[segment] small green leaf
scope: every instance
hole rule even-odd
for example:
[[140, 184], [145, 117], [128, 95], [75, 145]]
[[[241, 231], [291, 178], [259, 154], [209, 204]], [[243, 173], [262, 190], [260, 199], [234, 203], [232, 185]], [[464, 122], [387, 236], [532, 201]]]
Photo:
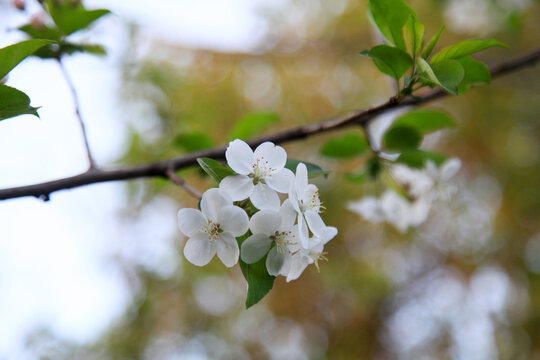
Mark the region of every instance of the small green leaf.
[[404, 126], [414, 128], [419, 134], [423, 135], [445, 128], [455, 126], [455, 122], [450, 116], [443, 112], [434, 110], [415, 110], [407, 113], [401, 116], [393, 123], [392, 127], [399, 126]]
[[30, 100], [28, 96], [24, 93], [14, 88], [4, 85], [0, 85], [0, 120], [2, 120], [16, 116], [26, 114], [31, 114], [39, 117], [37, 112], [37, 108], [30, 106]]
[[409, 7], [401, 0], [369, 0], [367, 8], [368, 16], [371, 21], [379, 30], [388, 42], [393, 45], [404, 51], [406, 51], [402, 30], [410, 15], [414, 14], [413, 10]]
[[446, 157], [440, 154], [432, 152], [422, 150], [418, 149], [408, 150], [402, 152], [398, 158], [397, 162], [405, 164], [411, 167], [418, 168], [424, 168], [426, 161], [430, 160], [434, 162], [438, 166], [442, 164], [446, 159]]
[[381, 72], [390, 76], [397, 80], [399, 80], [403, 75], [413, 64], [412, 57], [404, 51], [397, 48], [386, 45], [377, 45], [368, 51], [364, 51], [359, 54], [365, 55], [370, 57], [375, 65]]
[[290, 170], [294, 173], [296, 172], [297, 165], [301, 162], [305, 164], [308, 171], [308, 176], [311, 178], [315, 177], [320, 176], [328, 177], [329, 171], [326, 171], [314, 164], [308, 162], [290, 159], [287, 159], [287, 161], [285, 167], [286, 168]]
[[28, 40], [21, 42], [17, 43], [0, 49], [0, 80], [4, 77], [18, 64], [24, 59], [33, 53], [40, 48], [48, 44], [53, 43], [53, 41], [49, 40]]
[[345, 175], [345, 179], [351, 182], [357, 182], [355, 183], [365, 182], [368, 178], [368, 174], [365, 170], [361, 170], [361, 171], [353, 173], [346, 173]]
[[[248, 264], [239, 259], [240, 268], [248, 284], [248, 289], [246, 301], [246, 309], [249, 308], [257, 303], [272, 289], [275, 277], [268, 274], [266, 267], [266, 255], [262, 259], [257, 262], [252, 264]], [[240, 248], [242, 243], [247, 237], [247, 235], [237, 238], [238, 244]]]
[[463, 66], [456, 60], [445, 60], [439, 63], [434, 64], [432, 68], [424, 59], [420, 58], [417, 61], [419, 73], [428, 84], [432, 86], [438, 85], [450, 93], [457, 94], [457, 85], [463, 80], [464, 74]]
[[218, 183], [224, 178], [230, 175], [236, 175], [236, 173], [231, 169], [210, 158], [198, 158], [197, 161], [202, 169], [212, 178]]
[[444, 28], [444, 24], [439, 31], [433, 36], [426, 46], [422, 52], [421, 57], [425, 59], [427, 59], [428, 58], [437, 42], [445, 27]]
[[436, 54], [432, 58], [430, 63], [432, 64], [443, 61], [449, 59], [455, 59], [459, 58], [493, 47], [503, 47], [508, 48], [508, 46], [500, 42], [493, 39], [488, 40], [468, 40], [457, 43], [446, 47], [441, 50]]
[[47, 7], [49, 12], [55, 23], [64, 35], [69, 35], [79, 30], [85, 29], [87, 27], [93, 22], [99, 18], [109, 13], [111, 11], [104, 9], [90, 10], [86, 10], [80, 1], [62, 0], [47, 0]]
[[276, 114], [272, 113], [252, 113], [244, 116], [235, 124], [229, 135], [229, 140], [240, 139], [245, 140], [261, 132], [271, 125], [278, 122], [279, 118]]
[[457, 95], [457, 87], [463, 79], [465, 74], [463, 67], [459, 61], [450, 59], [446, 59], [432, 64], [431, 66], [438, 80], [443, 87], [450, 92]]
[[415, 15], [411, 15], [407, 21], [404, 27], [404, 37], [408, 48], [411, 54], [415, 57], [419, 53], [422, 46], [422, 43], [424, 31], [424, 25], [420, 23], [417, 19]]
[[178, 148], [189, 153], [206, 149], [210, 148], [214, 146], [213, 140], [206, 135], [201, 133], [190, 133], [188, 134], [181, 134], [175, 137], [173, 141], [173, 145]]
[[462, 81], [458, 87], [458, 93], [462, 94], [468, 91], [471, 86], [477, 84], [488, 84], [491, 79], [491, 75], [489, 70], [487, 66], [483, 63], [469, 57], [463, 57], [458, 59], [464, 69], [465, 73], [464, 77]]
[[35, 26], [31, 24], [25, 24], [17, 29], [26, 33], [26, 34], [35, 39], [47, 39], [57, 41], [59, 41], [62, 35], [60, 31], [56, 26], [50, 27], [45, 25], [41, 26]]
[[422, 135], [414, 128], [407, 126], [394, 126], [385, 134], [384, 139], [385, 149], [399, 152], [410, 149], [416, 149], [420, 144], [422, 139]]
[[355, 134], [345, 134], [345, 135], [338, 137], [332, 139], [326, 142], [321, 149], [321, 154], [324, 156], [340, 159], [348, 159], [353, 158], [365, 152], [369, 147], [365, 138], [359, 135]]

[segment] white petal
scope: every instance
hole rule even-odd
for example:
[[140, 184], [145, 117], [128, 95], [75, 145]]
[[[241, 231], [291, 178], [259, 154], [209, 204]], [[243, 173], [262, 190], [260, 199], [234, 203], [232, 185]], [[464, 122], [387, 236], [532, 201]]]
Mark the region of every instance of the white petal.
[[291, 266], [291, 261], [292, 257], [293, 256], [289, 255], [284, 258], [284, 261], [280, 270], [279, 275], [281, 275], [285, 277], [289, 274]]
[[218, 188], [212, 188], [203, 193], [201, 203], [200, 203], [202, 214], [209, 220], [213, 222], [217, 222], [218, 213], [221, 208], [232, 205], [232, 200], [226, 193], [222, 191]]
[[284, 168], [278, 172], [274, 172], [265, 177], [265, 181], [268, 186], [277, 191], [283, 193], [288, 193], [290, 189], [291, 185], [295, 179], [293, 172], [288, 169]]
[[310, 210], [306, 211], [305, 212], [305, 218], [309, 227], [309, 228], [314, 235], [318, 237], [323, 237], [325, 234], [327, 226], [324, 223], [322, 219], [318, 213], [314, 211]]
[[272, 241], [266, 236], [262, 234], [254, 234], [247, 239], [242, 243], [241, 250], [241, 257], [243, 261], [249, 264], [254, 263], [260, 260], [268, 251], [270, 247]]
[[250, 198], [251, 201], [256, 208], [263, 210], [271, 210], [278, 211], [280, 206], [280, 202], [278, 194], [268, 186], [265, 184], [260, 183], [256, 185]]
[[223, 231], [228, 232], [235, 236], [240, 236], [246, 233], [249, 227], [249, 220], [247, 215], [245, 211], [239, 207], [230, 205], [219, 210], [218, 215], [217, 221]]
[[347, 206], [348, 209], [358, 214], [363, 218], [368, 221], [375, 223], [379, 223], [385, 220], [385, 217], [381, 207], [379, 199], [371, 196], [367, 196], [363, 198], [355, 201], [353, 201], [348, 203]]
[[289, 192], [289, 199], [287, 200], [290, 200], [291, 204], [296, 212], [300, 213], [301, 211], [299, 205], [299, 201], [297, 193], [295, 184], [293, 184], [290, 189]]
[[272, 235], [280, 228], [281, 220], [279, 215], [277, 212], [269, 210], [262, 210], [253, 215], [249, 222], [250, 224], [249, 226], [253, 234], [262, 234], [268, 237]]
[[308, 175], [307, 168], [304, 163], [299, 163], [297, 166], [295, 183], [297, 192], [299, 196], [304, 196], [308, 182]]
[[322, 247], [336, 236], [338, 232], [337, 228], [333, 227], [329, 226], [331, 227], [326, 227], [325, 231], [323, 235], [319, 237], [315, 237], [311, 239], [310, 240], [310, 246], [313, 251], [314, 246], [315, 247], [321, 246], [320, 247], [322, 252]]
[[279, 213], [281, 219], [281, 223], [279, 229], [279, 230], [284, 231], [289, 230], [294, 224], [296, 220], [297, 214], [290, 200], [286, 199], [280, 208]]
[[381, 198], [381, 207], [385, 215], [386, 220], [396, 227], [399, 231], [404, 232], [407, 230], [410, 224], [411, 213], [410, 210], [410, 203], [402, 197], [394, 192], [389, 190], [387, 190]]
[[266, 266], [269, 274], [273, 276], [278, 276], [280, 273], [283, 265], [285, 261], [285, 257], [289, 255], [287, 254], [278, 252], [276, 247], [273, 247], [268, 254], [266, 261]]
[[203, 266], [209, 263], [216, 253], [216, 247], [215, 243], [210, 241], [207, 233], [196, 233], [193, 237], [189, 238], [185, 245], [183, 252], [187, 260], [193, 264], [199, 266]]
[[178, 216], [178, 226], [181, 232], [185, 235], [189, 237], [193, 236], [201, 230], [204, 226], [208, 225], [208, 221], [200, 211], [195, 209], [189, 208], [179, 209]]
[[260, 159], [261, 162], [266, 165], [267, 168], [271, 168], [276, 170], [280, 170], [284, 168], [286, 161], [287, 155], [285, 151], [282, 147], [276, 145], [271, 142], [264, 142], [257, 147], [254, 152], [255, 159]]
[[287, 276], [287, 282], [289, 282], [298, 278], [309, 264], [308, 259], [304, 256], [297, 254], [292, 257], [289, 272]]
[[306, 221], [303, 215], [299, 213], [298, 218], [298, 228], [300, 243], [301, 245], [304, 249], [308, 249], [309, 245], [309, 233]]
[[217, 242], [217, 254], [219, 258], [223, 263], [227, 267], [231, 267], [235, 265], [238, 261], [239, 257], [239, 249], [238, 244], [232, 234], [224, 232], [219, 235]]
[[225, 154], [226, 159], [229, 166], [237, 173], [243, 175], [247, 175], [253, 172], [253, 165], [255, 164], [255, 160], [253, 152], [249, 145], [241, 140], [237, 139], [231, 142], [230, 142]]
[[233, 201], [243, 200], [249, 197], [253, 191], [254, 186], [252, 180], [248, 176], [242, 175], [237, 175], [235, 176], [227, 176], [220, 182], [219, 187], [231, 197]]
[[461, 167], [461, 163], [460, 159], [456, 158], [452, 158], [445, 161], [440, 170], [441, 178], [442, 181], [447, 181], [457, 173]]

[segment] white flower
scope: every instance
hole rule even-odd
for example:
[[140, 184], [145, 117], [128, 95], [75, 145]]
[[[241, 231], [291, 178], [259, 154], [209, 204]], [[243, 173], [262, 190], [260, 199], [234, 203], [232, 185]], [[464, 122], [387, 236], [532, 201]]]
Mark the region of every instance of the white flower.
[[427, 171], [414, 169], [402, 164], [396, 164], [392, 166], [390, 171], [393, 178], [398, 184], [402, 185], [409, 195], [414, 198], [418, 198], [428, 193], [433, 189], [434, 181]]
[[387, 190], [382, 196], [380, 200], [380, 205], [387, 222], [391, 223], [396, 228], [403, 233], [407, 231], [409, 227], [416, 227], [423, 223], [427, 218], [431, 205], [431, 199], [428, 197], [421, 197], [411, 202], [393, 191]]
[[286, 281], [289, 282], [298, 278], [306, 268], [308, 265], [313, 264], [319, 269], [318, 262], [320, 260], [326, 260], [324, 249], [325, 244], [337, 235], [338, 230], [334, 227], [328, 227], [324, 237], [314, 239], [309, 243], [313, 245], [309, 248], [304, 248], [296, 244], [289, 245], [289, 250], [292, 254], [292, 257], [287, 258], [281, 269], [280, 275], [286, 276]]
[[307, 249], [314, 243], [310, 244], [309, 229], [315, 235], [314, 239], [324, 238], [328, 236], [329, 229], [324, 223], [319, 214], [323, 208], [319, 196], [318, 188], [312, 184], [308, 184], [308, 173], [305, 164], [301, 163], [297, 165], [295, 181], [292, 184], [289, 193], [289, 199], [294, 209], [298, 214], [298, 224], [300, 241], [302, 246]]
[[[249, 264], [257, 262], [268, 252], [266, 263], [267, 269], [270, 275], [277, 276], [286, 260], [291, 254], [288, 247], [298, 243], [298, 233], [297, 226], [294, 226], [295, 218], [295, 213], [289, 201], [285, 200], [279, 212], [268, 210], [262, 210], [253, 215], [250, 221], [250, 227], [252, 235], [242, 243], [241, 252], [241, 257], [243, 261]], [[272, 244], [276, 245], [270, 249]]]
[[384, 222], [386, 219], [385, 215], [380, 205], [380, 201], [378, 198], [371, 196], [367, 196], [355, 201], [352, 201], [347, 204], [347, 208], [352, 211], [358, 214], [366, 220], [371, 222], [376, 223]]
[[450, 158], [443, 163], [439, 168], [431, 161], [426, 162], [426, 173], [430, 176], [433, 181], [433, 197], [448, 201], [457, 190], [456, 188], [448, 183], [450, 179], [458, 172], [461, 167], [461, 161], [457, 158]]
[[225, 266], [231, 267], [238, 262], [239, 254], [239, 248], [235, 238], [244, 234], [248, 231], [249, 222], [247, 214], [243, 209], [232, 205], [232, 199], [217, 188], [213, 188], [206, 191], [203, 195], [200, 205], [201, 211], [189, 208], [178, 210], [178, 225], [181, 232], [189, 237], [184, 248], [184, 254], [187, 260], [195, 265], [200, 266], [207, 265], [216, 253]]
[[244, 200], [249, 197], [254, 206], [260, 209], [268, 209], [277, 211], [280, 206], [279, 195], [275, 192], [287, 193], [295, 175], [288, 169], [284, 168], [287, 156], [285, 150], [281, 147], [269, 142], [262, 143], [253, 152], [249, 145], [243, 141], [238, 139], [230, 142], [225, 154], [228, 164], [239, 175], [229, 176], [221, 181], [219, 187], [228, 193], [234, 201]]

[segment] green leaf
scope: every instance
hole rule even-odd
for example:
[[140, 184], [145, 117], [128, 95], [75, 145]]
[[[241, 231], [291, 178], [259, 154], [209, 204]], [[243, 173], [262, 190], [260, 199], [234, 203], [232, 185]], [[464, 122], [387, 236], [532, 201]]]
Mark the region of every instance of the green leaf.
[[374, 156], [368, 159], [366, 166], [366, 171], [369, 176], [372, 180], [377, 178], [381, 172], [383, 168], [381, 161], [377, 155]]
[[[266, 255], [262, 259], [257, 262], [252, 264], [248, 264], [239, 259], [240, 268], [248, 284], [248, 289], [246, 301], [246, 309], [249, 308], [257, 303], [272, 289], [275, 277], [268, 274], [266, 267]], [[247, 237], [247, 234], [244, 236], [236, 239], [240, 248], [242, 243]]]
[[375, 65], [381, 72], [399, 80], [403, 75], [413, 64], [412, 57], [404, 51], [397, 48], [386, 45], [377, 45], [368, 51], [364, 51], [359, 54], [369, 56]]
[[415, 57], [421, 50], [424, 31], [424, 25], [420, 23], [417, 19], [415, 15], [410, 15], [404, 27], [404, 37], [408, 48], [411, 54]]
[[444, 88], [452, 93], [457, 94], [457, 87], [463, 79], [465, 74], [463, 67], [459, 61], [450, 59], [446, 59], [439, 62], [433, 63], [431, 66], [438, 80], [443, 87]]
[[326, 142], [321, 149], [321, 154], [324, 156], [340, 159], [346, 159], [353, 158], [365, 152], [369, 147], [365, 138], [359, 135], [355, 134], [345, 134], [345, 135], [338, 137], [332, 139]]
[[436, 54], [435, 54], [431, 60], [431, 64], [443, 61], [449, 59], [455, 59], [459, 58], [493, 47], [503, 47], [508, 48], [507, 45], [493, 39], [488, 40], [468, 40], [457, 43], [446, 47], [441, 50]]
[[57, 41], [59, 41], [62, 35], [60, 31], [56, 26], [50, 27], [45, 25], [41, 26], [35, 26], [31, 24], [27, 24], [18, 28], [18, 30], [23, 31], [31, 37], [35, 39], [47, 39]]
[[402, 152], [396, 161], [407, 165], [411, 167], [418, 168], [424, 168], [426, 161], [430, 160], [434, 162], [438, 166], [442, 164], [446, 159], [446, 157], [440, 154], [422, 150], [417, 149], [413, 150], [407, 150]]
[[364, 182], [368, 179], [368, 175], [367, 171], [363, 170], [361, 170], [361, 171], [353, 173], [346, 173], [345, 175], [345, 179], [351, 182], [355, 182], [357, 183]]
[[224, 178], [230, 175], [236, 175], [236, 173], [231, 169], [210, 158], [198, 158], [197, 161], [203, 170], [212, 178], [218, 183]]
[[425, 59], [427, 59], [428, 58], [437, 42], [445, 27], [444, 28], [444, 24], [439, 31], [433, 36], [426, 46], [422, 52], [421, 57]]
[[465, 73], [464, 77], [462, 81], [458, 87], [458, 93], [462, 94], [468, 91], [471, 86], [477, 84], [488, 84], [491, 79], [491, 75], [489, 70], [487, 66], [483, 63], [469, 57], [463, 57], [458, 59], [464, 69]]
[[417, 63], [419, 72], [426, 82], [432, 86], [436, 85], [440, 86], [447, 91], [454, 94], [457, 94], [457, 85], [463, 80], [464, 74], [463, 66], [456, 60], [445, 60], [439, 63], [433, 64], [433, 67], [428, 64], [423, 58], [419, 58]]
[[286, 168], [296, 173], [296, 169], [298, 164], [301, 162], [305, 164], [307, 169], [309, 178], [312, 178], [323, 175], [326, 178], [330, 172], [324, 170], [318, 166], [314, 164], [308, 162], [290, 159], [287, 159], [285, 166], [285, 168]]
[[39, 117], [37, 112], [37, 108], [30, 106], [30, 100], [28, 96], [24, 93], [14, 88], [4, 85], [0, 85], [0, 120], [2, 120], [16, 116], [24, 114], [31, 114]]
[[40, 48], [44, 46], [53, 42], [54, 41], [48, 40], [28, 40], [21, 42], [17, 43], [0, 49], [0, 80], [4, 77], [18, 64], [25, 58], [33, 53]]
[[387, 41], [393, 45], [404, 51], [406, 51], [402, 30], [410, 15], [414, 14], [413, 10], [406, 5], [402, 0], [369, 0], [367, 8], [368, 16], [372, 22], [379, 30]]
[[182, 134], [175, 137], [173, 141], [173, 145], [178, 148], [189, 153], [206, 149], [210, 148], [214, 146], [213, 140], [206, 135], [201, 133], [190, 133], [188, 134]]
[[422, 135], [414, 128], [407, 126], [394, 126], [385, 134], [384, 139], [385, 149], [399, 152], [410, 149], [416, 149], [420, 144], [422, 139]]
[[69, 35], [79, 30], [86, 28], [93, 22], [99, 18], [109, 13], [111, 11], [104, 9], [90, 10], [86, 10], [80, 1], [62, 0], [47, 0], [47, 8], [53, 20], [58, 27], [65, 35]]
[[452, 127], [456, 125], [454, 121], [450, 116], [443, 112], [434, 110], [419, 110], [415, 111], [412, 111], [405, 114], [400, 117], [393, 123], [392, 127], [404, 126], [415, 129], [419, 134], [424, 135], [439, 130], [443, 128]]
[[235, 124], [229, 135], [229, 140], [240, 139], [245, 140], [264, 130], [269, 126], [279, 121], [279, 117], [273, 113], [252, 113], [244, 116]]

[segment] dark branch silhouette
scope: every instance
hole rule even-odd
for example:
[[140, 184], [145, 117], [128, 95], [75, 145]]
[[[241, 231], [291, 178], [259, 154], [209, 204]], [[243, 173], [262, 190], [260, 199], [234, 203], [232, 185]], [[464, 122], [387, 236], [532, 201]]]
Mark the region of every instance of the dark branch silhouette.
[[[221, 146], [158, 162], [109, 170], [94, 167], [81, 174], [74, 176], [32, 185], [9, 188], [0, 190], [0, 200], [28, 196], [34, 196], [43, 200], [48, 200], [51, 193], [60, 190], [73, 188], [96, 183], [154, 177], [171, 178], [171, 172], [197, 165], [196, 158], [207, 157], [223, 160], [226, 146]], [[270, 141], [277, 144], [306, 138], [314, 135], [355, 125], [364, 126], [371, 120], [377, 116], [392, 109], [409, 106], [418, 106], [449, 95], [442, 90], [433, 90], [425, 94], [414, 98], [407, 98], [399, 102], [394, 97], [380, 105], [362, 110], [358, 110], [341, 117], [303, 126], [298, 126], [248, 141], [249, 145], [253, 148], [266, 141]], [[540, 48], [530, 53], [511, 61], [506, 62], [490, 69], [493, 79], [533, 65], [540, 60]]]

